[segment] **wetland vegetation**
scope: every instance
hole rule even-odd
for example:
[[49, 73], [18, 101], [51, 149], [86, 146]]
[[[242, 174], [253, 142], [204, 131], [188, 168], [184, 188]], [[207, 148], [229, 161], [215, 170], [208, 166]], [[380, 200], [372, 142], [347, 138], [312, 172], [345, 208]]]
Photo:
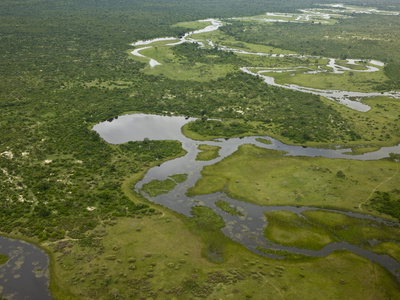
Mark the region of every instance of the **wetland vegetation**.
[[[380, 96], [362, 99], [372, 110], [359, 112], [319, 96], [267, 85], [259, 78], [239, 71], [242, 66], [277, 68], [301, 66], [315, 70], [325, 68], [328, 57], [335, 57], [340, 65], [349, 66], [343, 59], [379, 60], [387, 64], [374, 73], [360, 73], [364, 66], [352, 66], [351, 72], [318, 76], [300, 71], [275, 75], [277, 81], [315, 87], [384, 92], [400, 89], [399, 16], [348, 13], [328, 24], [262, 22], [251, 17], [265, 11], [293, 14], [313, 6], [313, 0], [263, 1], [245, 5], [239, 0], [209, 2], [168, 0], [155, 3], [144, 1], [69, 1], [63, 0], [7, 1], [0, 3], [0, 55], [3, 62], [0, 67], [0, 207], [0, 231], [2, 235], [23, 239], [46, 249], [50, 257], [50, 291], [55, 299], [185, 299], [190, 298], [256, 299], [262, 298], [318, 299], [322, 298], [390, 299], [399, 298], [399, 283], [385, 268], [348, 251], [336, 251], [326, 257], [278, 260], [256, 254], [226, 237], [221, 230], [227, 226], [219, 214], [207, 207], [195, 206], [190, 218], [153, 203], [133, 191], [134, 186], [150, 168], [186, 154], [179, 142], [146, 140], [115, 145], [106, 143], [91, 128], [99, 122], [132, 112], [193, 116], [199, 119], [182, 129], [188, 136], [199, 140], [254, 135], [268, 135], [290, 144], [324, 147], [351, 147], [354, 154], [400, 143], [399, 99]], [[325, 158], [287, 157], [281, 152], [245, 145], [219, 163], [204, 168], [202, 177], [189, 192], [194, 195], [223, 191], [234, 198], [262, 205], [302, 205], [359, 211], [393, 220], [399, 219], [399, 168], [397, 156], [377, 161], [336, 160]], [[398, 228], [320, 211], [303, 212], [305, 219], [293, 214], [274, 212], [267, 215], [272, 226], [265, 229], [265, 235], [278, 243], [313, 249], [331, 241], [342, 240], [400, 259]], [[256, 52], [318, 56], [313, 58], [252, 56], [184, 43], [171, 47], [162, 42], [140, 53], [160, 61], [162, 65], [151, 69], [147, 58], [131, 56], [132, 42], [167, 36], [178, 38], [187, 32], [202, 28], [195, 19], [247, 17], [247, 19], [226, 19], [218, 31], [200, 34], [198, 38], [213, 40], [215, 45]], [[161, 195], [187, 179], [187, 174], [180, 173], [166, 181], [153, 182], [144, 188], [148, 194]], [[400, 11], [398, 0], [340, 1], [392, 11]], [[202, 145], [198, 159], [207, 161], [218, 157], [219, 147]], [[241, 212], [224, 200], [216, 204], [223, 212], [240, 217]], [[4, 255], [0, 255], [0, 264], [7, 262]]]

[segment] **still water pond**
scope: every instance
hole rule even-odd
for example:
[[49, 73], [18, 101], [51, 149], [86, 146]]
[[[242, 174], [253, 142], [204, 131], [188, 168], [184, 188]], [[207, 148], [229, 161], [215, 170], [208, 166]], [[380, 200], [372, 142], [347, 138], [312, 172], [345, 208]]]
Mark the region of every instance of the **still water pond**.
[[53, 299], [48, 290], [48, 267], [49, 263], [48, 258], [45, 252], [37, 247], [19, 240], [0, 237], [0, 253], [8, 256], [9, 260], [5, 264], [0, 266], [0, 295], [9, 299], [22, 300], [34, 299], [46, 300]]
[[[400, 274], [396, 271], [400, 269], [400, 263], [388, 256], [375, 253], [344, 242], [331, 243], [321, 250], [317, 251], [284, 246], [275, 244], [265, 238], [262, 231], [268, 225], [263, 213], [270, 211], [288, 211], [299, 214], [307, 210], [317, 210], [312, 207], [280, 206], [261, 206], [232, 199], [223, 193], [217, 193], [192, 197], [185, 196], [188, 188], [194, 185], [201, 176], [201, 171], [204, 166], [214, 164], [236, 151], [241, 144], [253, 144], [263, 148], [286, 151], [288, 156], [300, 156], [336, 158], [359, 160], [374, 160], [388, 157], [390, 153], [400, 153], [400, 146], [382, 148], [378, 151], [359, 155], [345, 155], [350, 149], [321, 149], [287, 145], [269, 137], [261, 137], [270, 140], [272, 144], [266, 144], [258, 142], [256, 137], [221, 139], [214, 141], [194, 141], [184, 136], [181, 131], [182, 126], [192, 120], [182, 117], [176, 117], [140, 114], [122, 116], [110, 122], [104, 122], [92, 127], [97, 133], [109, 143], [117, 144], [132, 141], [141, 141], [146, 138], [154, 140], [178, 140], [187, 152], [185, 156], [164, 163], [159, 166], [151, 168], [142, 180], [136, 184], [135, 190], [153, 202], [161, 205], [190, 217], [192, 207], [200, 205], [211, 208], [224, 219], [226, 226], [222, 231], [228, 236], [253, 251], [269, 257], [280, 258], [276, 255], [266, 254], [257, 250], [259, 246], [265, 249], [280, 250], [292, 253], [321, 257], [326, 256], [336, 250], [343, 249], [353, 252], [380, 264], [387, 269], [400, 281]], [[173, 174], [188, 174], [187, 180], [179, 184], [169, 193], [151, 197], [142, 191], [143, 185], [156, 179], [164, 180]], [[222, 147], [219, 152], [220, 156], [210, 161], [195, 161], [200, 143]], [[374, 217], [358, 213], [330, 210], [326, 211], [344, 214], [355, 218], [366, 219], [397, 226], [399, 225]], [[236, 209], [242, 212], [244, 216], [233, 216], [220, 209], [214, 204], [219, 200], [224, 200]]]

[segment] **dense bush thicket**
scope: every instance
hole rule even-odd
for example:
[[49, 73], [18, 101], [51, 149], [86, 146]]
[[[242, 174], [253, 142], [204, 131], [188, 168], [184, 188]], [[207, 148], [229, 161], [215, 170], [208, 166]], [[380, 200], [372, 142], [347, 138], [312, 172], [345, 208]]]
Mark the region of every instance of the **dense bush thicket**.
[[400, 190], [396, 189], [395, 189], [390, 192], [388, 192], [376, 191], [370, 201], [371, 206], [375, 209], [380, 212], [388, 215], [400, 221]]

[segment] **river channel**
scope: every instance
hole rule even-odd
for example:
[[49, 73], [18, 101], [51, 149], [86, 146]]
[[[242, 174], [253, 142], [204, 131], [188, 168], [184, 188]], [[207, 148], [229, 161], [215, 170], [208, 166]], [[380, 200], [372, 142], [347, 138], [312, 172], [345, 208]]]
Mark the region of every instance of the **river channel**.
[[[370, 106], [360, 101], [362, 98], [369, 97], [388, 96], [396, 99], [400, 99], [400, 91], [371, 92], [360, 92], [326, 89], [319, 89], [301, 86], [293, 84], [277, 84], [274, 77], [266, 75], [265, 73], [273, 73], [294, 72], [302, 69], [306, 74], [330, 73], [335, 74], [342, 74], [346, 72], [376, 72], [381, 70], [377, 67], [383, 67], [385, 63], [375, 60], [346, 59], [346, 66], [339, 63], [337, 59], [310, 55], [290, 54], [279, 54], [259, 52], [253, 52], [221, 45], [216, 46], [212, 40], [196, 39], [195, 36], [199, 34], [215, 31], [224, 25], [223, 21], [216, 19], [198, 20], [198, 22], [209, 22], [212, 24], [202, 29], [186, 33], [179, 40], [173, 37], [157, 38], [152, 40], [140, 41], [131, 44], [136, 47], [140, 47], [130, 53], [139, 57], [147, 57], [139, 52], [151, 48], [154, 42], [170, 41], [175, 40], [175, 42], [166, 44], [163, 46], [175, 46], [186, 42], [191, 43], [195, 43], [202, 47], [207, 47], [217, 48], [218, 50], [232, 52], [241, 55], [250, 55], [268, 57], [286, 57], [306, 59], [327, 59], [328, 63], [324, 66], [320, 66], [316, 69], [309, 68], [308, 66], [302, 66], [286, 68], [250, 67], [243, 66], [239, 69], [245, 73], [262, 78], [266, 84], [292, 90], [314, 94], [339, 103], [357, 111], [365, 112], [371, 110]], [[294, 22], [310, 21], [310, 11], [304, 11], [304, 16], [300, 15]], [[163, 64], [148, 56], [150, 68]], [[335, 13], [327, 13], [322, 15], [322, 19], [330, 18], [333, 16], [339, 16]], [[279, 19], [266, 19], [263, 21], [272, 22], [286, 22], [288, 21]], [[373, 13], [370, 11], [359, 11], [359, 13]], [[315, 11], [316, 15], [320, 15], [319, 11]], [[140, 46], [146, 45], [144, 48]], [[359, 68], [352, 68], [355, 66]]]
[[[290, 247], [274, 244], [266, 239], [263, 234], [264, 229], [267, 225], [267, 221], [264, 216], [264, 212], [275, 211], [288, 211], [299, 214], [307, 210], [314, 210], [318, 208], [310, 207], [284, 206], [261, 206], [232, 199], [223, 193], [217, 193], [192, 197], [185, 196], [187, 189], [195, 184], [200, 179], [202, 167], [217, 163], [237, 150], [240, 145], [247, 144], [253, 144], [262, 148], [285, 151], [287, 156], [299, 156], [337, 158], [357, 160], [375, 160], [388, 157], [390, 153], [400, 153], [400, 145], [392, 147], [384, 147], [377, 151], [360, 155], [345, 155], [350, 149], [328, 149], [306, 148], [299, 146], [286, 145], [275, 139], [264, 136], [260, 138], [271, 140], [271, 144], [262, 143], [257, 141], [257, 136], [241, 138], [220, 139], [213, 141], [194, 141], [184, 136], [181, 132], [181, 126], [194, 119], [189, 118], [141, 114], [123, 115], [116, 119], [97, 124], [92, 128], [106, 141], [113, 144], [118, 144], [130, 141], [142, 141], [145, 137], [154, 140], [178, 140], [187, 152], [185, 156], [171, 160], [150, 169], [141, 181], [136, 184], [135, 190], [151, 201], [190, 217], [193, 206], [203, 206], [210, 207], [224, 219], [226, 226], [223, 231], [227, 236], [251, 250], [265, 256], [276, 258], [281, 258], [280, 256], [263, 253], [258, 250], [259, 246], [265, 249], [280, 250], [292, 253], [321, 257], [326, 256], [336, 250], [345, 249], [378, 263], [386, 268], [400, 281], [400, 263], [387, 255], [380, 255], [345, 242], [333, 243], [318, 251]], [[151, 197], [142, 191], [143, 185], [154, 180], [164, 180], [175, 174], [184, 174], [189, 175], [185, 182], [176, 185], [174, 189], [168, 193], [155, 197]], [[196, 161], [196, 157], [199, 152], [198, 147], [202, 144], [213, 145], [221, 147], [218, 158], [208, 161]], [[356, 218], [372, 220], [381, 223], [398, 226], [399, 224], [382, 219], [360, 213], [326, 210], [347, 215]], [[242, 212], [243, 216], [233, 216], [218, 208], [214, 202], [224, 200], [236, 209]]]

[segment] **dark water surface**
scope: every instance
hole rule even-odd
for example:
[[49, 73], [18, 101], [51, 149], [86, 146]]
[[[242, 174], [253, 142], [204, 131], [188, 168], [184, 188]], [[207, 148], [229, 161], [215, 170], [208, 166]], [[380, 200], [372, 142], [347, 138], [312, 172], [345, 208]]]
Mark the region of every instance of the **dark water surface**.
[[21, 300], [26, 300], [30, 299], [35, 300], [48, 300], [53, 299], [50, 295], [48, 288], [48, 276], [49, 272], [48, 268], [49, 262], [47, 254], [42, 250], [35, 246], [22, 241], [3, 237], [0, 237], [0, 253], [9, 256], [9, 261], [5, 264], [0, 266], [0, 295], [1, 295], [10, 299]]

